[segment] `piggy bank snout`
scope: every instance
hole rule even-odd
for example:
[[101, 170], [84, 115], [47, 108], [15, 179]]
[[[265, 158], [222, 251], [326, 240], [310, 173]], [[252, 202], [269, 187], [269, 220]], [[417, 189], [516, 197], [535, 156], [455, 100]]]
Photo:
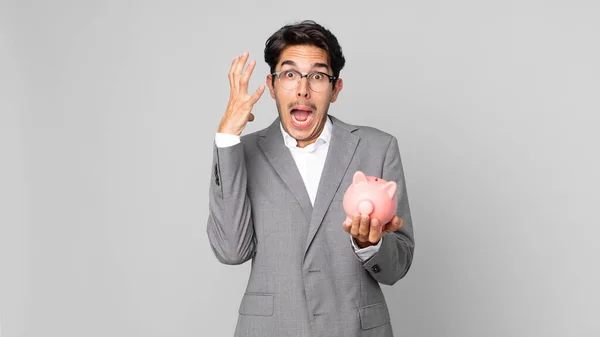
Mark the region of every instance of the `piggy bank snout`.
[[371, 214], [373, 211], [374, 207], [373, 203], [369, 200], [360, 200], [358, 204], [358, 211], [362, 214]]

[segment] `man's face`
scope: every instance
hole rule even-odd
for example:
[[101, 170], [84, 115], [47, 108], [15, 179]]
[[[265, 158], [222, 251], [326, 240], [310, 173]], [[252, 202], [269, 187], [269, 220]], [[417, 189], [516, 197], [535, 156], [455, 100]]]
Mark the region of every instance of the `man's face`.
[[[330, 82], [325, 90], [316, 92], [309, 87], [308, 79], [304, 77], [294, 89], [286, 89], [281, 86], [280, 80], [276, 77], [273, 85], [272, 75], [267, 75], [266, 81], [271, 95], [276, 101], [278, 111], [284, 130], [298, 142], [297, 147], [303, 147], [316, 141], [324, 127], [326, 121], [329, 104], [335, 101], [343, 86], [341, 78], [336, 81], [335, 89]], [[307, 74], [316, 71], [333, 75], [327, 52], [320, 48], [308, 45], [287, 46], [281, 53], [278, 63], [275, 68], [275, 72], [286, 70], [296, 70], [303, 74]]]

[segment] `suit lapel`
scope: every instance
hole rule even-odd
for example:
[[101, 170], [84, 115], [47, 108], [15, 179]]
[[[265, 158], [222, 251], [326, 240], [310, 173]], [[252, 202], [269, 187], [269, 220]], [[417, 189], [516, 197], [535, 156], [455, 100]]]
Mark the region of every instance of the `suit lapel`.
[[310, 222], [311, 216], [313, 211], [309, 196], [302, 178], [294, 160], [289, 150], [284, 143], [283, 136], [280, 129], [280, 119], [278, 116], [275, 121], [267, 128], [266, 133], [262, 134], [259, 143], [261, 149], [279, 176], [297, 200], [306, 216], [306, 220]]
[[342, 122], [336, 118], [330, 115], [333, 124], [331, 140], [323, 170], [322, 172], [311, 218], [309, 231], [307, 239], [305, 253], [306, 253], [324, 218], [336, 193], [354, 154], [360, 138], [351, 132], [357, 129], [356, 128]]

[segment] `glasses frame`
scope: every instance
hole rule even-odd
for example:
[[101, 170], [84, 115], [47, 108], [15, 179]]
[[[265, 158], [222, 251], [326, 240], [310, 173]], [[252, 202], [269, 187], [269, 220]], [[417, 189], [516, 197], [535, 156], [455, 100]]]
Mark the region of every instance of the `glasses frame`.
[[284, 89], [288, 90], [292, 90], [297, 88], [302, 79], [302, 78], [306, 77], [307, 79], [309, 88], [313, 91], [318, 92], [322, 92], [320, 91], [316, 91], [310, 86], [310, 82], [308, 79], [308, 77], [314, 74], [319, 74], [328, 77], [329, 81], [329, 83], [331, 83], [335, 80], [339, 78], [338, 77], [325, 73], [318, 71], [311, 72], [306, 74], [302, 74], [300, 71], [293, 69], [286, 69], [278, 72], [272, 73], [270, 74], [274, 76], [276, 76], [281, 81], [280, 77], [283, 72], [285, 72], [292, 71], [297, 73], [300, 74], [300, 78], [298, 80], [296, 84], [293, 88], [288, 89], [284, 87]]

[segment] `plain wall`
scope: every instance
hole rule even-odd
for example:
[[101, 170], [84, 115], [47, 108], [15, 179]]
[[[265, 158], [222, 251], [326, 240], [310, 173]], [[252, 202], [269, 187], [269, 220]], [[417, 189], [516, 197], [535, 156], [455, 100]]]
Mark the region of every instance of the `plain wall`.
[[30, 287], [28, 283], [29, 268], [34, 266], [29, 263], [28, 250], [29, 233], [28, 208], [28, 190], [31, 176], [27, 172], [25, 155], [29, 152], [24, 137], [26, 128], [21, 123], [28, 113], [26, 89], [27, 82], [24, 75], [24, 64], [20, 55], [23, 51], [18, 47], [17, 17], [4, 3], [0, 1], [0, 196], [0, 337], [15, 336], [26, 336], [28, 329], [26, 309]]
[[[0, 9], [0, 202], [0, 333], [2, 337], [232, 336], [250, 265], [225, 266], [213, 257], [206, 234], [212, 141], [229, 97], [228, 70], [234, 56], [247, 50], [258, 63], [249, 87], [254, 91], [269, 72], [262, 55], [265, 41], [280, 25], [311, 18], [331, 29], [341, 43], [348, 64], [341, 74], [345, 86], [329, 113], [349, 123], [372, 125], [395, 135], [399, 140], [414, 223], [416, 254], [410, 273], [393, 287], [384, 286], [396, 336], [549, 336], [555, 337], [600, 335], [600, 297], [598, 195], [599, 180], [600, 4], [596, 1], [371, 1], [367, 2], [325, 1], [283, 2], [269, 1], [2, 1]], [[244, 133], [267, 127], [277, 115], [274, 102], [266, 92], [254, 108], [255, 120]]]

